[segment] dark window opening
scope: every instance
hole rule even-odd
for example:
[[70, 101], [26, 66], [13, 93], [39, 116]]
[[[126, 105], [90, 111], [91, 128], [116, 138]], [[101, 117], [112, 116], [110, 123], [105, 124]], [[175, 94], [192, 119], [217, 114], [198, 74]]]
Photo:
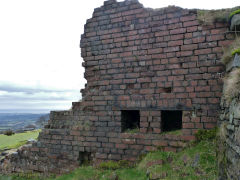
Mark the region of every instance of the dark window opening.
[[161, 126], [162, 132], [171, 131], [182, 129], [182, 111], [161, 111]]
[[126, 131], [127, 130], [135, 129], [139, 129], [140, 125], [140, 115], [139, 110], [122, 110], [121, 113], [121, 126], [122, 132]]
[[91, 163], [92, 159], [91, 153], [87, 152], [79, 152], [79, 156], [78, 161], [79, 159], [79, 165], [89, 165]]

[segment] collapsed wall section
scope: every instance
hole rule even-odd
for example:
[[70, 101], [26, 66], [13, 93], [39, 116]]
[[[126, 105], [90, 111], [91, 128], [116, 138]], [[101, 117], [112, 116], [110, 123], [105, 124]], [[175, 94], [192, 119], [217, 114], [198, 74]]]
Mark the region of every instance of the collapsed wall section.
[[[157, 10], [144, 8], [139, 2], [134, 0], [121, 2], [110, 0], [105, 2], [103, 6], [94, 10], [93, 17], [87, 21], [81, 40], [81, 54], [84, 60], [85, 74], [87, 81], [86, 88], [82, 92], [83, 98], [81, 102], [74, 103], [71, 111], [52, 112], [50, 121], [41, 134], [38, 141], [31, 146], [20, 149], [16, 155], [9, 156], [1, 165], [5, 172], [20, 172], [25, 170], [60, 173], [67, 172], [81, 164], [85, 159], [97, 162], [105, 160], [116, 160], [125, 159], [133, 161], [141, 154], [158, 149], [169, 151], [178, 151], [186, 145], [186, 141], [193, 140], [195, 132], [199, 129], [209, 129], [215, 127], [218, 119], [219, 104], [222, 88], [221, 75], [223, 71], [223, 67], [220, 61], [222, 54], [222, 46], [229, 43], [226, 24], [217, 23], [207, 26], [202, 26], [197, 19], [197, 11], [184, 9], [177, 7], [169, 7]], [[177, 129], [177, 133], [166, 133]]]

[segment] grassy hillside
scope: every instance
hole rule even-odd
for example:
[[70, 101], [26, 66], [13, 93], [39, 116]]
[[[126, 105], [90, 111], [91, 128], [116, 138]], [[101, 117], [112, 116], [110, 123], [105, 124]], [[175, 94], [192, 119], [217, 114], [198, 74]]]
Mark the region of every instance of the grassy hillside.
[[26, 140], [33, 139], [37, 139], [37, 138], [39, 134], [40, 130], [36, 130], [34, 131], [29, 131], [22, 133], [17, 133], [11, 136], [7, 136], [2, 134], [1, 136], [0, 134], [0, 150], [4, 149], [5, 148], [10, 148], [8, 149], [17, 148], [22, 145], [26, 143], [28, 141]]
[[[216, 131], [208, 131], [208, 134], [200, 132], [197, 137], [197, 142], [192, 143], [186, 148], [182, 151], [178, 153], [166, 152], [158, 151], [149, 153], [133, 166], [129, 165], [128, 161], [123, 161], [115, 162], [111, 161], [103, 163], [98, 167], [87, 166], [83, 166], [77, 169], [71, 173], [63, 175], [58, 177], [50, 178], [41, 178], [39, 179], [56, 180], [124, 180], [143, 180], [154, 179], [177, 180], [183, 180], [187, 179], [194, 180], [204, 180], [202, 179], [212, 180], [217, 179], [216, 174], [217, 174], [216, 161], [216, 144], [214, 138]], [[0, 176], [0, 180], [4, 179], [14, 180], [37, 179], [37, 174], [19, 175], [10, 177]]]

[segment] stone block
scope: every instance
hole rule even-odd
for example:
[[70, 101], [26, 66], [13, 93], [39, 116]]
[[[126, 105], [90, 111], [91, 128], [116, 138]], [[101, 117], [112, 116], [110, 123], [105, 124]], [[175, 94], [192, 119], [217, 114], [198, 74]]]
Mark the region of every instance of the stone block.
[[234, 68], [236, 68], [240, 67], [240, 56], [237, 54], [236, 53], [233, 59], [233, 60], [230, 61], [226, 66], [226, 71], [229, 72]]

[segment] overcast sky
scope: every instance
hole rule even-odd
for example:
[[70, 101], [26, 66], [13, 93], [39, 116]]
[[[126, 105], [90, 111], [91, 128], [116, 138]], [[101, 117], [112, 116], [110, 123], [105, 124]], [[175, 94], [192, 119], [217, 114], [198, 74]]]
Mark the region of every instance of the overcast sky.
[[[80, 39], [86, 19], [91, 18], [94, 8], [99, 7], [103, 4], [103, 0], [88, 0], [84, 1], [80, 0], [0, 0], [0, 101], [0, 112], [8, 111], [17, 112], [30, 112], [70, 109], [72, 101], [78, 101], [81, 97], [80, 90], [86, 82], [83, 76], [84, 69], [81, 66], [82, 61], [80, 55], [79, 43]], [[145, 7], [158, 8], [165, 7], [169, 5], [176, 5], [185, 8], [217, 9], [222, 8], [229, 8], [239, 5], [238, 0], [219, 1], [213, 0], [212, 1], [206, 0], [197, 1], [189, 0], [139, 0]]]

